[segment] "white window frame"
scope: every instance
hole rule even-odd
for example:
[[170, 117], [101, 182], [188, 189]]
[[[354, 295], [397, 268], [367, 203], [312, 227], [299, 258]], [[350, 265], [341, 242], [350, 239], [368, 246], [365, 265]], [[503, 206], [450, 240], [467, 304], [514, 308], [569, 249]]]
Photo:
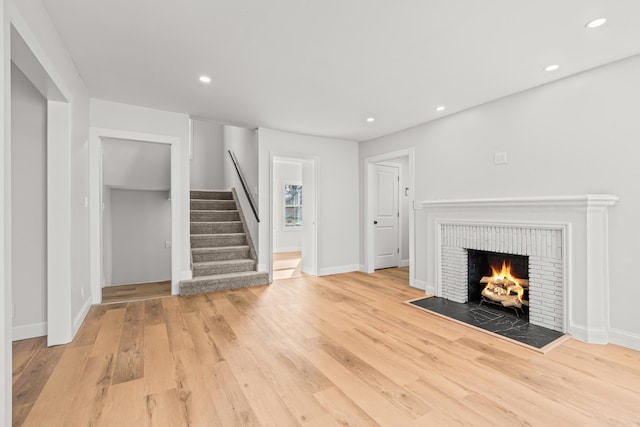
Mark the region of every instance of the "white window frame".
[[302, 204], [298, 205], [286, 205], [285, 190], [286, 186], [298, 186], [302, 187], [302, 183], [298, 181], [282, 181], [282, 227], [283, 231], [297, 231], [301, 229], [304, 225], [288, 225], [286, 222], [286, 207], [298, 207], [302, 210]]

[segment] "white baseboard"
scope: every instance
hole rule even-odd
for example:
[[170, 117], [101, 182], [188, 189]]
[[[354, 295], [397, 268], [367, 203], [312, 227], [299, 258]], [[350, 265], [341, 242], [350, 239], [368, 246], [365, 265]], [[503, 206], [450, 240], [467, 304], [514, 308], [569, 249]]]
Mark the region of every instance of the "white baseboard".
[[626, 347], [631, 349], [640, 351], [640, 335], [633, 333], [613, 328], [609, 328], [609, 337], [611, 343]]
[[399, 262], [399, 267], [406, 267], [410, 265], [410, 260], [408, 259], [404, 259]]
[[193, 278], [192, 274], [192, 270], [186, 270], [181, 272], [181, 276], [180, 280], [189, 280]]
[[359, 265], [343, 265], [345, 266], [340, 266], [324, 268], [318, 270], [318, 276], [322, 276], [329, 275], [346, 273], [350, 272], [359, 271]]
[[267, 265], [265, 264], [257, 264], [257, 271], [260, 272], [268, 272]]
[[45, 336], [47, 335], [47, 322], [40, 322], [31, 324], [19, 326], [14, 326], [12, 329], [12, 340], [15, 341], [38, 337]]
[[75, 318], [73, 322], [72, 328], [72, 336], [74, 337], [82, 324], [88, 313], [91, 307], [91, 300], [89, 297], [85, 302], [83, 306], [78, 314]]
[[301, 252], [302, 250], [302, 248], [298, 246], [296, 247], [291, 247], [275, 248], [273, 249], [273, 253], [277, 253], [296, 252]]
[[604, 330], [594, 331], [590, 331], [586, 326], [574, 323], [568, 325], [567, 333], [574, 338], [588, 343], [599, 344], [607, 344], [609, 341], [609, 336], [608, 332]]
[[365, 273], [367, 273], [366, 266], [364, 264], [360, 264], [359, 267], [359, 271]]
[[425, 292], [430, 294], [433, 295], [433, 293], [431, 292], [427, 292], [427, 282], [419, 279], [414, 279], [414, 283], [410, 285], [418, 289], [425, 290]]

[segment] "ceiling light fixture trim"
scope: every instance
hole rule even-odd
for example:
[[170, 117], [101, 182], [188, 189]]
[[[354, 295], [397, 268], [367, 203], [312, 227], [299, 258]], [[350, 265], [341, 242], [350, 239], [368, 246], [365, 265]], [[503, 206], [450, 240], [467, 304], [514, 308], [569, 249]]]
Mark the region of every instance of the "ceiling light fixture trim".
[[607, 22], [606, 18], [600, 17], [602, 18], [597, 18], [590, 21], [585, 24], [585, 28], [592, 29], [597, 28], [601, 26]]

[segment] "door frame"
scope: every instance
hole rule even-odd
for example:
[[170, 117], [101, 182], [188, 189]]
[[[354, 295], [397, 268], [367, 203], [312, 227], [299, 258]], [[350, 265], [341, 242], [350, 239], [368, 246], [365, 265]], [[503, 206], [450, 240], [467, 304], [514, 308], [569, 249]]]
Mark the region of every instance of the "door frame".
[[180, 201], [181, 197], [179, 185], [180, 175], [180, 164], [179, 160], [180, 138], [168, 136], [126, 131], [113, 129], [90, 127], [89, 160], [90, 240], [90, 285], [93, 304], [100, 304], [102, 300], [102, 270], [103, 266], [102, 241], [103, 220], [102, 213], [102, 138], [109, 138], [121, 139], [144, 142], [170, 144], [171, 170], [171, 265], [171, 295], [178, 295], [180, 278]]
[[270, 152], [269, 173], [269, 235], [269, 239], [268, 264], [267, 269], [269, 276], [269, 282], [273, 282], [273, 253], [274, 193], [274, 164], [276, 159], [291, 160], [297, 160], [303, 163], [303, 168], [305, 162], [311, 162], [313, 169], [313, 174], [314, 180], [313, 187], [314, 191], [313, 228], [311, 234], [313, 242], [314, 251], [312, 259], [312, 266], [308, 273], [317, 277], [318, 271], [318, 240], [317, 236], [318, 226], [317, 222], [318, 202], [318, 194], [319, 184], [318, 179], [319, 157], [299, 154], [274, 152]]
[[[372, 204], [374, 199], [372, 192], [374, 188], [373, 183], [373, 165], [400, 157], [408, 157], [408, 184], [410, 197], [414, 198], [415, 180], [415, 150], [413, 146], [405, 149], [385, 153], [364, 158], [363, 163], [364, 179], [363, 210], [364, 230], [363, 234], [364, 252], [364, 271], [368, 273], [374, 273], [374, 245], [373, 208]], [[409, 270], [410, 268], [409, 281], [410, 285], [415, 286], [415, 215], [411, 200], [409, 212]]]

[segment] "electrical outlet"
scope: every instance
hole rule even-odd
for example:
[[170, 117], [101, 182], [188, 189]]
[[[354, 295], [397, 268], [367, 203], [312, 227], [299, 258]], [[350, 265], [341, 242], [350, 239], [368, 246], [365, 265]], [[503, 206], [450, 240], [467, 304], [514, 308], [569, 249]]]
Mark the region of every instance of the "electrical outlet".
[[82, 287], [80, 288], [81, 300], [83, 301], [85, 300], [84, 289], [84, 287]]
[[87, 196], [85, 196], [84, 199], [84, 207], [87, 208], [89, 204], [89, 201]]
[[495, 152], [494, 155], [494, 163], [495, 165], [506, 164], [507, 162], [507, 152]]

